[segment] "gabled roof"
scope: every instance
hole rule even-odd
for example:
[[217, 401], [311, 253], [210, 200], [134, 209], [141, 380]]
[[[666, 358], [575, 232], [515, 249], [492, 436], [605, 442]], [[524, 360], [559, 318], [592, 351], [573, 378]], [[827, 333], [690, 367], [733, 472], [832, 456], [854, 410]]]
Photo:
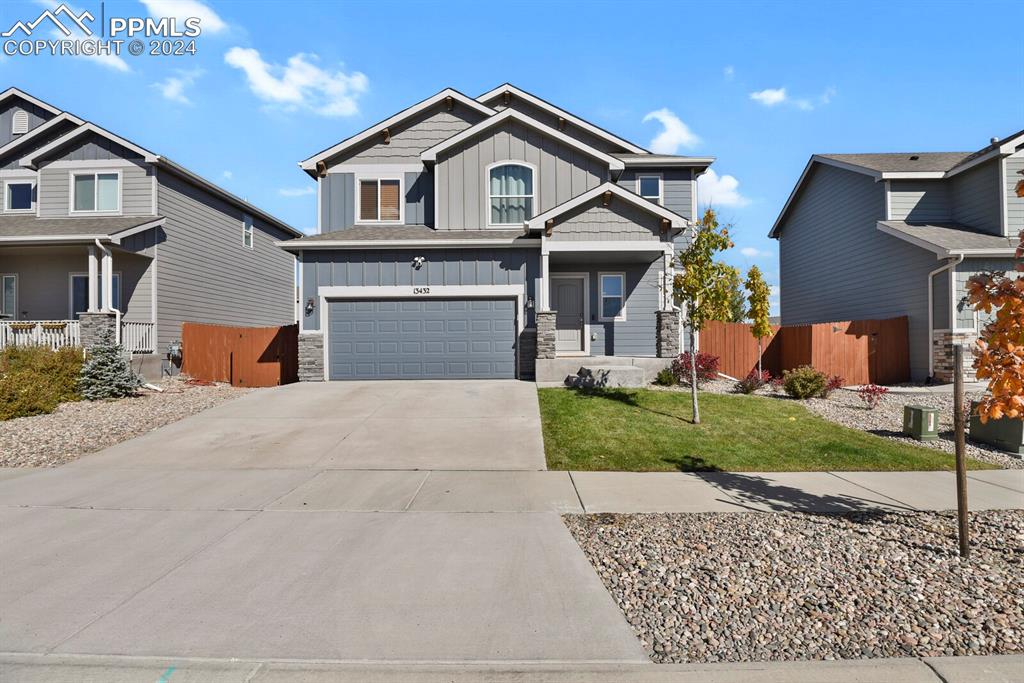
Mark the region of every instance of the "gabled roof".
[[361, 143], [385, 129], [396, 125], [428, 109], [450, 97], [454, 100], [479, 112], [486, 116], [490, 116], [496, 113], [493, 109], [451, 88], [447, 88], [434, 95], [346, 139], [341, 142], [318, 153], [299, 163], [300, 168], [308, 172], [315, 172], [317, 162], [324, 161], [345, 151]]
[[934, 223], [911, 223], [904, 221], [878, 221], [876, 226], [878, 230], [935, 253], [940, 258], [959, 255], [972, 256], [1013, 256], [1020, 240], [1001, 236], [979, 233], [964, 225], [950, 222]]
[[1003, 156], [1015, 153], [1018, 147], [1024, 145], [1024, 129], [1002, 139], [995, 139], [986, 147], [973, 153], [960, 162], [946, 174], [950, 176], [955, 175], [989, 159], [999, 156]]
[[508, 120], [513, 119], [537, 130], [569, 146], [577, 149], [605, 162], [612, 170], [621, 170], [625, 167], [623, 161], [590, 146], [560, 131], [554, 129], [509, 107], [498, 114], [493, 115], [428, 149], [421, 153], [420, 158], [425, 163], [431, 163], [436, 162], [438, 154]]
[[588, 122], [548, 102], [509, 83], [505, 83], [477, 97], [478, 102], [487, 103], [506, 93], [524, 100], [537, 107], [545, 110], [554, 115], [562, 118], [576, 126], [594, 135], [633, 153], [642, 154], [648, 153], [645, 149], [613, 134], [606, 130]]
[[658, 204], [627, 190], [612, 182], [606, 182], [551, 209], [527, 221], [526, 226], [531, 230], [539, 230], [545, 227], [547, 221], [558, 217], [599, 197], [607, 192], [654, 215], [669, 221], [671, 229], [683, 230], [690, 225], [689, 221], [682, 216]]
[[836, 165], [875, 176], [879, 179], [914, 178], [918, 179], [941, 178], [950, 170], [970, 156], [971, 152], [912, 152], [908, 153], [833, 154], [823, 154], [814, 156], [825, 163], [832, 161]]
[[87, 122], [48, 144], [30, 153], [19, 162], [21, 166], [34, 168], [38, 160], [43, 158], [53, 151], [62, 147], [85, 134], [94, 133], [110, 140], [142, 156], [146, 162], [154, 163], [160, 158], [155, 154], [90, 122]]
[[34, 139], [39, 135], [48, 131], [54, 128], [63, 122], [70, 122], [77, 125], [84, 123], [81, 119], [69, 113], [65, 112], [30, 130], [29, 132], [19, 136], [0, 148], [0, 156], [20, 146], [26, 141]]
[[0, 104], [2, 104], [11, 97], [17, 97], [29, 102], [55, 115], [62, 113], [61, 110], [45, 102], [34, 97], [15, 87], [11, 87], [0, 93]]

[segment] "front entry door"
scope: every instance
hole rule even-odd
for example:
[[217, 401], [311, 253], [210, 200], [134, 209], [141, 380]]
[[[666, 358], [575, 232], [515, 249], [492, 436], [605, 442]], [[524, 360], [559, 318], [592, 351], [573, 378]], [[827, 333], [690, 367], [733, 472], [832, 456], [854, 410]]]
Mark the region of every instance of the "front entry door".
[[584, 280], [578, 277], [560, 278], [552, 277], [552, 297], [551, 306], [556, 312], [556, 351], [560, 353], [581, 353], [585, 350], [584, 327]]

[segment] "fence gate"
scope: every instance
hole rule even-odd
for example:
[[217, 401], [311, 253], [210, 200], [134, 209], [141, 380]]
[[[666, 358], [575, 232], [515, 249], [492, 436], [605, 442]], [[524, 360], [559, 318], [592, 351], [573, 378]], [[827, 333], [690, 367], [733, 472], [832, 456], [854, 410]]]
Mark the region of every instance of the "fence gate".
[[229, 383], [234, 386], [255, 387], [268, 387], [297, 381], [297, 352], [298, 328], [296, 324], [279, 327], [233, 327], [186, 322], [182, 327], [182, 372], [196, 379]]

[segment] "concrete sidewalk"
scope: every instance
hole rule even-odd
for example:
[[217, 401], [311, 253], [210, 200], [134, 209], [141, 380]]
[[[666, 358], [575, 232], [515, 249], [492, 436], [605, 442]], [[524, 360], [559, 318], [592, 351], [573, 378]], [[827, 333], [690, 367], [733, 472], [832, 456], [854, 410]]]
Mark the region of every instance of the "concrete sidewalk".
[[427, 683], [499, 682], [504, 683], [620, 683], [746, 683], [755, 680], [761, 683], [938, 683], [1018, 683], [1024, 673], [1024, 656], [1003, 656], [825, 661], [660, 665], [650, 664], [529, 663], [421, 664], [231, 660], [201, 660], [130, 657], [0, 654], [0, 680], [28, 683], [50, 683], [54, 681], [102, 681], [106, 683], [126, 683], [138, 681], [225, 683], [296, 683], [300, 682], [377, 683], [396, 681]]

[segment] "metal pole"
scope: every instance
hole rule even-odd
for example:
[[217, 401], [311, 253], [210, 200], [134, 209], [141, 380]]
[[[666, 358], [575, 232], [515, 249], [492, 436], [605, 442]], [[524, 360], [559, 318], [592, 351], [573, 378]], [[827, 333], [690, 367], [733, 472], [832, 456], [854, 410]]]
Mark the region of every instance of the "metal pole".
[[963, 378], [962, 367], [963, 346], [959, 344], [954, 344], [954, 417], [957, 495], [959, 550], [961, 558], [967, 559], [969, 555], [968, 520], [968, 507], [966, 481], [966, 472], [965, 449], [966, 445]]

